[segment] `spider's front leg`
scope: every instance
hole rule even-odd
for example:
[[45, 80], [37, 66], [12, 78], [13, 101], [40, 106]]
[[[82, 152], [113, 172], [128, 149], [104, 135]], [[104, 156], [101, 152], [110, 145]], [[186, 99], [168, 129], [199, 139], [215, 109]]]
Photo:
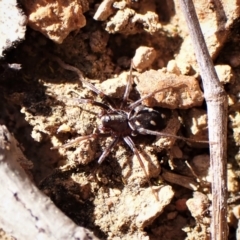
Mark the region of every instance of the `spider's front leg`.
[[132, 72], [133, 64], [131, 60], [131, 62], [130, 73], [127, 80], [127, 84], [123, 97], [122, 101], [121, 106], [120, 108], [122, 109], [126, 104], [126, 103], [129, 98], [130, 93], [132, 88], [133, 81], [132, 76]]
[[70, 99], [77, 103], [82, 104], [89, 104], [97, 106], [105, 110], [113, 109], [110, 107], [112, 106], [109, 106], [101, 102], [96, 101], [91, 99], [85, 98], [72, 98]]
[[114, 109], [114, 104], [111, 100], [108, 95], [107, 95], [102, 91], [98, 89], [91, 83], [85, 79], [82, 72], [77, 68], [71, 65], [67, 64], [60, 59], [59, 57], [53, 56], [51, 54], [51, 58], [55, 61], [58, 62], [59, 65], [63, 68], [67, 70], [75, 72], [78, 75], [79, 79], [87, 88], [95, 93], [107, 101], [109, 105], [109, 108]]
[[57, 149], [62, 148], [66, 149], [71, 147], [76, 144], [77, 144], [82, 141], [87, 140], [91, 138], [96, 138], [100, 135], [95, 133], [93, 134], [89, 134], [91, 135], [77, 137], [77, 138], [63, 145], [59, 146], [52, 147], [51, 149]]

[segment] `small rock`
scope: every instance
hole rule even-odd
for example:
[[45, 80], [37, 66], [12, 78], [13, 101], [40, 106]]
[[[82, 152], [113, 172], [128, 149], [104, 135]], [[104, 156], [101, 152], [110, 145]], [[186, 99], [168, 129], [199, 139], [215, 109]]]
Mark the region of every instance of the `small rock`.
[[180, 73], [180, 69], [179, 69], [175, 60], [170, 60], [167, 65], [167, 71], [170, 73], [177, 74], [175, 75], [180, 75], [181, 71]]
[[[143, 200], [149, 198], [149, 194], [152, 194], [150, 190], [152, 189], [149, 189], [141, 193], [142, 196], [138, 196], [139, 206], [139, 210], [138, 215], [136, 218], [136, 224], [139, 228], [143, 228], [150, 224], [155, 218], [161, 214], [165, 207], [169, 204], [171, 200], [174, 195], [174, 193], [171, 187], [169, 186], [165, 186], [160, 188], [158, 195], [160, 201], [154, 201], [148, 202]], [[142, 200], [139, 199], [141, 198]], [[126, 206], [128, 205], [127, 203]]]
[[236, 175], [235, 171], [232, 170], [234, 169], [228, 169], [227, 172], [227, 181], [228, 191], [231, 192], [238, 192], [239, 190], [239, 183], [237, 173]]
[[188, 200], [187, 200], [186, 204], [191, 213], [191, 214], [194, 218], [197, 217], [201, 217], [204, 213], [208, 207], [208, 200], [207, 196], [200, 192], [195, 192], [194, 195], [194, 197]]
[[112, 6], [114, 2], [114, 0], [104, 0], [99, 6], [93, 18], [98, 21], [103, 21], [107, 20], [108, 17], [114, 13], [114, 10]]
[[122, 32], [120, 33], [127, 32], [128, 32], [129, 27], [130, 29], [129, 25], [134, 29], [133, 24], [131, 24], [128, 20], [134, 16], [135, 12], [133, 9], [125, 8], [127, 9], [119, 10], [118, 10], [116, 14], [112, 17], [111, 17], [110, 21], [108, 21], [105, 29], [107, 32], [112, 34]]
[[233, 75], [232, 68], [228, 65], [224, 65], [225, 64], [221, 65], [216, 65], [215, 68], [216, 71], [220, 81], [223, 84], [225, 84], [233, 82]]
[[43, 138], [42, 133], [38, 131], [34, 130], [33, 130], [31, 134], [31, 137], [37, 142], [41, 142]]
[[133, 61], [133, 66], [137, 71], [141, 72], [145, 69], [151, 66], [151, 65], [154, 61], [156, 57], [156, 52], [153, 47], [140, 46], [136, 51], [135, 55], [133, 58], [132, 63]]
[[[239, 111], [233, 111], [235, 112], [230, 112], [229, 119], [229, 124], [231, 127], [232, 128], [234, 141], [235, 141], [237, 146], [240, 146], [240, 115]], [[238, 157], [236, 160], [239, 162], [239, 161]]]
[[[135, 230], [140, 228], [140, 234], [144, 229], [145, 227], [151, 225], [152, 222], [163, 212], [165, 207], [170, 203], [174, 195], [174, 191], [173, 191], [171, 186], [168, 185], [155, 187], [148, 187], [140, 188], [136, 185], [135, 189], [129, 186], [124, 188], [119, 196], [120, 197], [109, 197], [112, 201], [111, 206], [113, 206], [110, 211], [106, 206], [106, 198], [102, 198], [101, 202], [104, 202], [104, 206], [99, 204], [99, 200], [95, 198], [94, 205], [96, 206], [95, 209], [94, 214], [96, 218], [96, 223], [98, 226], [107, 225], [108, 229], [110, 228], [112, 233], [114, 233], [120, 230], [127, 228], [137, 232], [138, 236], [132, 237], [127, 237], [123, 239], [146, 239], [139, 236], [139, 230], [137, 231]], [[158, 194], [158, 201], [155, 194]], [[110, 218], [112, 221], [108, 222]]]
[[65, 124], [60, 125], [58, 129], [57, 128], [57, 133], [64, 132], [62, 133], [71, 132], [71, 127], [68, 125], [64, 123]]
[[229, 63], [231, 66], [231, 67], [235, 68], [239, 66], [240, 64], [240, 58], [238, 52], [237, 52], [235, 53], [234, 53], [229, 56]]
[[119, 2], [114, 2], [113, 7], [113, 8], [117, 9], [121, 9], [121, 10], [125, 8], [127, 6], [127, 2], [125, 1], [121, 1]]

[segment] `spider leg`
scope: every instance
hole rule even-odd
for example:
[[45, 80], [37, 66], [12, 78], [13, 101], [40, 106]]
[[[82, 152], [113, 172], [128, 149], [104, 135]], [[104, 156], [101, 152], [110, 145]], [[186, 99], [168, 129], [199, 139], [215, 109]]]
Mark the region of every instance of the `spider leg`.
[[160, 132], [156, 131], [148, 130], [150, 129], [140, 128], [136, 128], [135, 126], [134, 130], [143, 135], [153, 135], [163, 137], [171, 137], [177, 139], [179, 139], [190, 142], [205, 143], [209, 143], [207, 144], [211, 143], [208, 141], [196, 140], [192, 139], [179, 136], [174, 135], [167, 133]]
[[70, 98], [73, 100], [78, 103], [83, 104], [87, 104], [85, 103], [97, 106], [102, 108], [106, 110], [109, 110], [110, 108], [109, 106], [105, 104], [91, 99], [77, 98]]
[[119, 140], [119, 137], [115, 137], [114, 139], [107, 147], [101, 155], [98, 161], [98, 164], [101, 164], [109, 154], [111, 150], [115, 147]]
[[92, 138], [96, 138], [100, 135], [99, 134], [95, 134], [95, 133], [93, 134], [89, 134], [91, 135], [77, 137], [77, 138], [65, 144], [60, 146], [53, 147], [50, 149], [55, 149], [64, 148], [66, 149], [84, 140]]
[[67, 64], [60, 59], [60, 58], [55, 56], [51, 56], [51, 58], [57, 62], [61, 67], [67, 70], [72, 71], [77, 73], [81, 82], [85, 84], [87, 88], [88, 87], [91, 90], [100, 95], [105, 95], [102, 91], [98, 90], [94, 85], [84, 79], [86, 78], [83, 77], [83, 73], [77, 68], [71, 65]]
[[66, 101], [70, 101], [72, 105], [73, 103], [75, 107], [75, 104], [89, 104], [97, 106], [103, 108], [101, 109], [110, 110], [108, 109], [114, 110], [111, 107], [101, 102], [96, 101], [91, 99], [85, 98], [74, 98], [70, 97], [72, 98], [62, 97], [58, 97], [58, 99], [59, 99], [66, 102]]
[[132, 79], [132, 74], [133, 64], [131, 60], [130, 72], [127, 80], [127, 84], [124, 95], [122, 100], [121, 107], [122, 109], [123, 107], [126, 103], [129, 97], [129, 95], [131, 91], [133, 82]]
[[145, 175], [148, 183], [151, 188], [151, 189], [153, 193], [156, 198], [157, 201], [159, 201], [158, 195], [156, 193], [153, 188], [148, 175], [147, 173], [144, 165], [139, 152], [131, 138], [128, 136], [124, 137], [123, 138], [125, 142], [131, 149], [136, 156], [142, 169], [143, 169]]
[[111, 109], [114, 110], [115, 110], [113, 102], [111, 100], [108, 95], [107, 95], [103, 92], [95, 87], [94, 85], [89, 82], [83, 77], [83, 73], [77, 68], [71, 65], [67, 64], [64, 62], [58, 57], [50, 55], [52, 59], [56, 61], [61, 67], [67, 70], [72, 71], [78, 74], [79, 78], [79, 79], [86, 87], [94, 92], [99, 95], [109, 103]]

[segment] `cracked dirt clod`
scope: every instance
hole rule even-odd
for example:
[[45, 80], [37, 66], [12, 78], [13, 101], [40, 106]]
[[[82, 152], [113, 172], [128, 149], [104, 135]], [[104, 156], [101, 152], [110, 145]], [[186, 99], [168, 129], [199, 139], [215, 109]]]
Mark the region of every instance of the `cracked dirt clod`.
[[74, 30], [78, 30], [86, 25], [86, 20], [83, 14], [88, 8], [88, 1], [73, 0], [69, 1], [64, 0], [50, 1], [43, 0], [31, 1], [23, 0], [22, 3], [27, 11], [28, 19], [28, 25], [35, 30], [40, 32], [55, 42], [60, 44], [67, 37], [70, 32]]
[[[136, 12], [132, 9], [125, 9], [123, 10], [119, 10], [114, 17], [112, 17], [110, 21], [107, 23], [106, 27], [106, 31], [110, 33], [123, 32], [127, 32], [130, 30], [125, 30], [133, 28], [131, 22], [129, 25], [129, 18], [133, 17], [135, 13]], [[128, 26], [130, 25], [131, 27]]]
[[209, 203], [209, 201], [208, 197], [204, 194], [200, 192], [194, 192], [194, 197], [188, 200], [187, 200], [186, 204], [191, 213], [193, 217], [198, 218], [196, 217], [201, 217], [203, 215], [207, 208]]
[[194, 106], [200, 106], [204, 100], [203, 94], [196, 79], [191, 76], [177, 75], [163, 72], [163, 71], [150, 70], [145, 72], [139, 76], [139, 83], [137, 84], [137, 88], [141, 95], [143, 97], [150, 93], [159, 89], [159, 92], [154, 95], [144, 100], [143, 103], [148, 106], [156, 106], [168, 108], [173, 109], [177, 108], [184, 109], [190, 108]]
[[[128, 239], [128, 236], [132, 239], [136, 238], [136, 234], [140, 233], [133, 230], [137, 227], [143, 231], [144, 228], [150, 224], [151, 224], [154, 219], [161, 214], [165, 206], [169, 204], [174, 195], [172, 188], [167, 185], [162, 187], [154, 187], [154, 191], [157, 191], [160, 200], [158, 201], [154, 198], [148, 197], [153, 194], [150, 188], [144, 189], [140, 189], [135, 193], [131, 191], [126, 187], [118, 198], [110, 197], [109, 200], [112, 199], [111, 203], [110, 208], [113, 212], [106, 209], [100, 209], [100, 205], [97, 203], [102, 199], [95, 200], [96, 207], [95, 212], [97, 219], [97, 223], [103, 227], [110, 230], [114, 236], [114, 232], [118, 231], [125, 228], [126, 226], [129, 228], [133, 235], [129, 236], [125, 234], [124, 239]], [[98, 217], [99, 214], [102, 217]], [[112, 209], [111, 205], [114, 207]], [[118, 199], [120, 200], [118, 203]], [[141, 233], [144, 234], [144, 232]]]
[[109, 21], [107, 21], [105, 30], [110, 33], [120, 33], [126, 35], [138, 33], [145, 31], [151, 33], [151, 34], [155, 33], [160, 30], [162, 26], [159, 22], [158, 16], [154, 11], [155, 7], [155, 4], [152, 0], [151, 2], [147, 1], [143, 1], [142, 6], [143, 10], [139, 13], [138, 13], [133, 9], [126, 7], [127, 8], [120, 9], [111, 17]]

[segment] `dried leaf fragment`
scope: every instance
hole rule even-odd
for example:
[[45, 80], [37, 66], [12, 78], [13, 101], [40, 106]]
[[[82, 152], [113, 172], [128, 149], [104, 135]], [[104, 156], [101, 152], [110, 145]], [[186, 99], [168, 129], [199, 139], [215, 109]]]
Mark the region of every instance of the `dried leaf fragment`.
[[199, 187], [197, 183], [198, 182], [195, 182], [193, 178], [176, 174], [169, 171], [164, 170], [164, 172], [162, 174], [163, 179], [171, 183], [179, 185], [184, 187], [188, 189], [196, 191]]

